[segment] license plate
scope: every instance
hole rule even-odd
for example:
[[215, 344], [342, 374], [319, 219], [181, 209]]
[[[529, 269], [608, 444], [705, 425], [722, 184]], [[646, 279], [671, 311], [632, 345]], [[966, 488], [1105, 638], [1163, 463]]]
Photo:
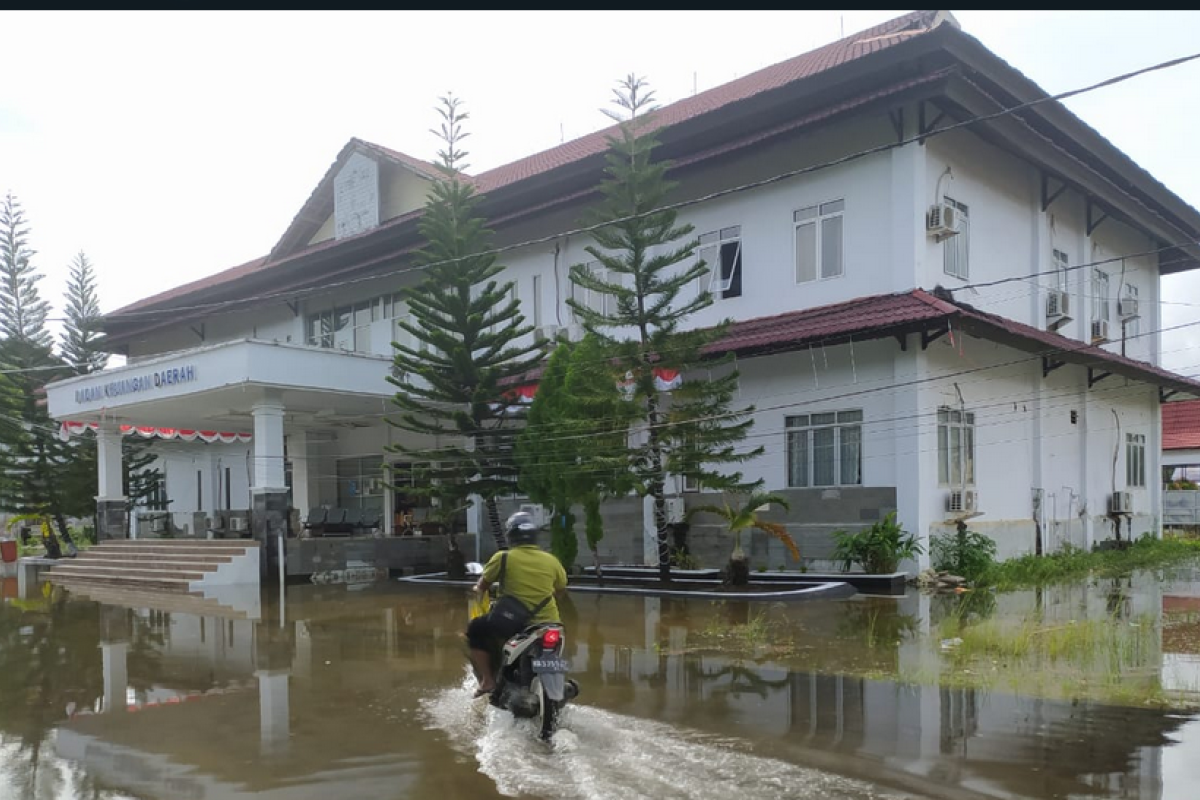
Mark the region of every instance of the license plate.
[[566, 673], [569, 669], [569, 664], [567, 660], [562, 658], [535, 658], [531, 660], [532, 662], [532, 668], [535, 673]]

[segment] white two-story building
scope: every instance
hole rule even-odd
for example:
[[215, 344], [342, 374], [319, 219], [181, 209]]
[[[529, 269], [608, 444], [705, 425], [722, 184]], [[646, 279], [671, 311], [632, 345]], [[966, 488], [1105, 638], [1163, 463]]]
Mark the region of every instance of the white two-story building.
[[[831, 530], [868, 525], [894, 508], [905, 528], [926, 538], [967, 517], [971, 527], [994, 537], [1003, 556], [1089, 543], [1160, 529], [1160, 404], [1200, 393], [1200, 383], [1160, 368], [1160, 277], [1197, 267], [1200, 214], [960, 27], [948, 13], [921, 10], [659, 109], [661, 159], [670, 159], [681, 221], [694, 224], [703, 255], [727, 286], [692, 324], [736, 321], [722, 348], [737, 353], [741, 402], [756, 408], [748, 445], [766, 448], [744, 471], [793, 500], [786, 520], [808, 558], [828, 558]], [[62, 421], [98, 423], [102, 465], [98, 503], [116, 517], [122, 511], [117, 425], [128, 424], [252, 434], [249, 444], [174, 443], [165, 460], [174, 512], [248, 508], [256, 536], [281, 533], [286, 509], [336, 508], [382, 515], [384, 531], [393, 533], [412, 500], [387, 486], [381, 466], [399, 432], [391, 426], [391, 346], [407, 308], [396, 292], [420, 279], [411, 255], [422, 244], [416, 225], [435, 170], [424, 161], [355, 138], [344, 147], [269, 254], [106, 315], [107, 342], [126, 365], [49, 387], [50, 412]], [[606, 130], [474, 176], [524, 314], [545, 337], [580, 334], [568, 308], [570, 265], [588, 260], [579, 220], [599, 195]], [[609, 503], [603, 553], [620, 560], [640, 559], [652, 534], [640, 498]], [[783, 558], [760, 547], [751, 557], [774, 569]], [[686, 503], [695, 487], [675, 486]]]

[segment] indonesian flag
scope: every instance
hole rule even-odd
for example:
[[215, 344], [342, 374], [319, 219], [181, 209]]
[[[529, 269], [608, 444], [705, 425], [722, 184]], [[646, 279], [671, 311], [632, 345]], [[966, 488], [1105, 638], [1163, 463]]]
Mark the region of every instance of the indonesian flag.
[[[185, 429], [145, 426], [136, 426], [124, 424], [119, 427], [123, 435], [136, 435], [142, 438], [158, 438], [172, 440], [194, 441], [199, 440], [209, 443], [246, 443], [252, 440], [251, 434], [246, 433], [224, 432], [208, 430]], [[63, 441], [67, 441], [71, 435], [78, 435], [89, 429], [95, 432], [99, 427], [98, 423], [65, 421], [60, 425], [59, 438]]]

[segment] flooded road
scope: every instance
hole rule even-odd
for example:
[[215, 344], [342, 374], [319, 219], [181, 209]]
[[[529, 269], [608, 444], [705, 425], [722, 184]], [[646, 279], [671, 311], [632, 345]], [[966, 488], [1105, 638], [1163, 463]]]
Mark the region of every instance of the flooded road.
[[[295, 586], [226, 601], [63, 590], [6, 600], [0, 608], [0, 797], [4, 800], [274, 800], [528, 797], [533, 798], [1133, 798], [1187, 800], [1200, 796], [1200, 722], [1191, 712], [1200, 642], [1200, 578], [1183, 572], [1142, 585], [1082, 586], [1050, 592], [1003, 595], [964, 610], [962, 599], [916, 595], [798, 603], [722, 602], [579, 594], [564, 609], [571, 663], [583, 690], [551, 746], [537, 741], [525, 724], [472, 698], [461, 637], [468, 609], [463, 590], [389, 583], [363, 587]], [[1071, 632], [1050, 650], [1014, 648], [1010, 640], [1050, 640]], [[1103, 637], [1087, 625], [1103, 620]]]

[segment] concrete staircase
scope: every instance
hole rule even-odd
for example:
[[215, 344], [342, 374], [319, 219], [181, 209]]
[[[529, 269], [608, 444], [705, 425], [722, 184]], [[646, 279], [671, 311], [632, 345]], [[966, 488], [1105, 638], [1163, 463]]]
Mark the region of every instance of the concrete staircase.
[[259, 542], [252, 540], [218, 540], [159, 539], [155, 540], [108, 540], [81, 551], [76, 558], [59, 560], [48, 572], [47, 579], [54, 584], [69, 586], [100, 586], [188, 593], [221, 586], [259, 584]]

